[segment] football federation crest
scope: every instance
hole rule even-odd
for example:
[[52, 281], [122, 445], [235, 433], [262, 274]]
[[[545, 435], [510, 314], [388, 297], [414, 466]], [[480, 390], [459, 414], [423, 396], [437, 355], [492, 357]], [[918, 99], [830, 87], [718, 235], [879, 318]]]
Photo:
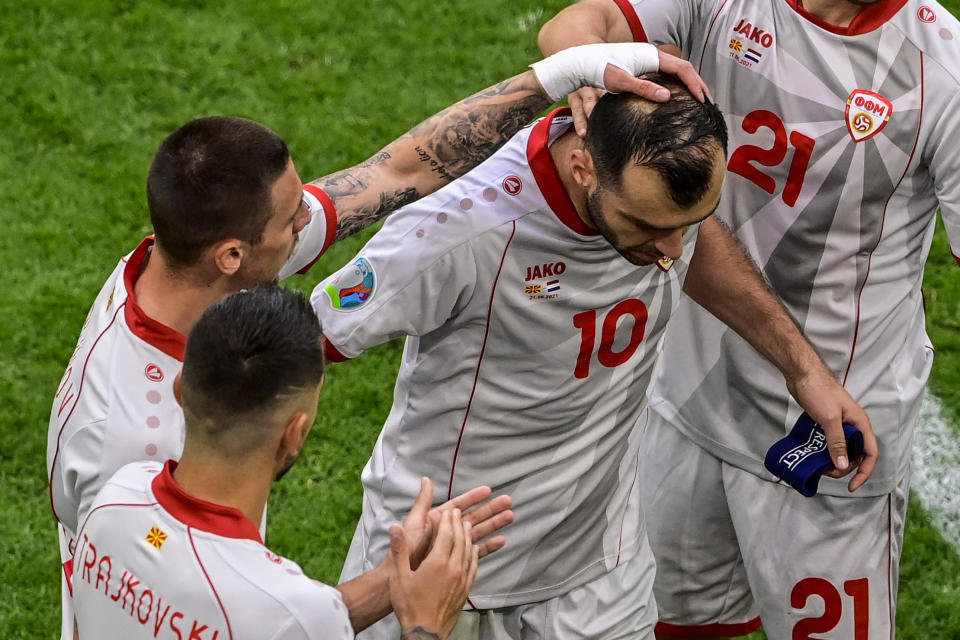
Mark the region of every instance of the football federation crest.
[[376, 278], [373, 266], [365, 257], [359, 257], [351, 264], [344, 268], [336, 278], [325, 289], [333, 308], [343, 311], [355, 311], [364, 305], [372, 298], [376, 284]]
[[661, 257], [656, 263], [659, 268], [665, 272], [669, 271], [673, 264], [675, 260], [666, 256]]
[[889, 120], [892, 112], [892, 103], [878, 93], [861, 89], [855, 89], [848, 98], [845, 111], [846, 123], [849, 133], [855, 142], [860, 142], [872, 137], [881, 131]]
[[160, 550], [167, 539], [168, 535], [157, 526], [153, 526], [145, 538], [147, 542], [157, 549]]

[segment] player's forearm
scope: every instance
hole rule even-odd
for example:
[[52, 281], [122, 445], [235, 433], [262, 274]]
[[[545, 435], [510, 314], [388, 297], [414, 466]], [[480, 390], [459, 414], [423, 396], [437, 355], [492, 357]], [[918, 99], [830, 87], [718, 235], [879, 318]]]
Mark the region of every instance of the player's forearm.
[[569, 6], [557, 14], [542, 27], [538, 35], [538, 45], [542, 53], [547, 56], [572, 46], [602, 42], [627, 42], [633, 39], [626, 19], [612, 0], [582, 0]]
[[387, 567], [381, 563], [379, 567], [354, 579], [336, 586], [341, 594], [346, 607], [355, 633], [358, 633], [392, 612], [393, 608], [390, 599]]
[[387, 146], [365, 162], [315, 181], [334, 201], [339, 219], [336, 240], [344, 238], [376, 222], [404, 205], [432, 192], [466, 173], [485, 160], [539, 113], [552, 103], [531, 70], [506, 80], [461, 101], [429, 118]]
[[733, 329], [782, 372], [788, 382], [794, 382], [814, 371], [820, 373], [825, 366], [792, 318], [772, 291], [738, 241], [717, 218], [712, 218], [701, 225], [696, 247], [684, 285], [684, 290], [691, 298]]

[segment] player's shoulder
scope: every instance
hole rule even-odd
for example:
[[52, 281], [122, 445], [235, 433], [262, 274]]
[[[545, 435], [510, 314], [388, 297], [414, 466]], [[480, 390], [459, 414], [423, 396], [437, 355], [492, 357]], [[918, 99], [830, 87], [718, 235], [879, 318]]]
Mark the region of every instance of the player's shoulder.
[[163, 470], [163, 462], [145, 460], [130, 463], [117, 470], [105, 483], [100, 495], [109, 494], [122, 494], [131, 496], [136, 495], [145, 497], [153, 501], [151, 487], [154, 480]]
[[[249, 612], [234, 615], [251, 615], [250, 625], [257, 624], [255, 618], [265, 611], [271, 610], [272, 623], [278, 628], [285, 627], [291, 630], [290, 634], [281, 633], [277, 637], [338, 637], [353, 638], [353, 633], [346, 607], [338, 590], [308, 577], [297, 563], [276, 554], [260, 543], [248, 540], [221, 540], [215, 545], [223, 563], [222, 567], [235, 573], [229, 580], [229, 591], [224, 591], [224, 597], [248, 604]], [[252, 606], [256, 600], [260, 602], [260, 607]]]
[[928, 62], [934, 62], [943, 72], [945, 76], [942, 80], [951, 81], [955, 85], [960, 85], [960, 21], [945, 7], [935, 0], [907, 0], [903, 6], [891, 20], [891, 24], [897, 27], [908, 41], [924, 53]]

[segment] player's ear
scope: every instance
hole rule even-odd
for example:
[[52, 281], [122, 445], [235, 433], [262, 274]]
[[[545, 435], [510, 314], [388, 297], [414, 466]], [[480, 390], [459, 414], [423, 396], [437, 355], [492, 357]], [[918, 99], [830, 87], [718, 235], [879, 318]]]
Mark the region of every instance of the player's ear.
[[597, 182], [596, 174], [592, 157], [590, 153], [584, 149], [574, 149], [571, 153], [569, 162], [573, 178], [578, 185], [588, 191], [593, 191]]
[[296, 457], [303, 445], [312, 423], [307, 413], [302, 411], [295, 411], [288, 420], [284, 428], [277, 454], [277, 460], [283, 460], [291, 457]]
[[182, 406], [182, 371], [179, 371], [175, 377], [173, 383], [173, 392], [176, 400], [178, 404]]
[[216, 243], [210, 250], [212, 254], [214, 262], [221, 273], [228, 276], [234, 275], [239, 269], [243, 260], [247, 253], [248, 249], [248, 244], [234, 238], [229, 238]]

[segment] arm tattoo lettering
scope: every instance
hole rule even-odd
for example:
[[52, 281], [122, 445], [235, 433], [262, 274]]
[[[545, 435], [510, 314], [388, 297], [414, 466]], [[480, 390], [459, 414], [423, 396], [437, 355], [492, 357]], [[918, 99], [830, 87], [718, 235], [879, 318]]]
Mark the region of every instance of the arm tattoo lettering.
[[401, 630], [401, 640], [440, 640], [441, 636], [422, 627], [418, 626], [413, 628], [405, 628]]
[[339, 221], [335, 240], [340, 240], [377, 222], [397, 209], [430, 193], [468, 172], [488, 158], [550, 103], [532, 72], [526, 72], [465, 99], [429, 118], [364, 162], [315, 181], [334, 201]]

